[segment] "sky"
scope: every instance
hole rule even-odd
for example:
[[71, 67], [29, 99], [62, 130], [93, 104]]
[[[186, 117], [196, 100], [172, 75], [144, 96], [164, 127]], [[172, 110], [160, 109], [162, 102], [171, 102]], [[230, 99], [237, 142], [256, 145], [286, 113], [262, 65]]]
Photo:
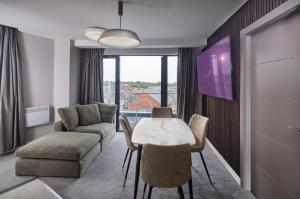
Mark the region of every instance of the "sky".
[[[120, 81], [133, 81], [154, 82], [160, 82], [161, 76], [161, 56], [120, 56]], [[104, 81], [115, 81], [115, 61], [112, 59], [104, 59]], [[177, 57], [168, 57], [168, 82], [172, 83], [177, 81]]]

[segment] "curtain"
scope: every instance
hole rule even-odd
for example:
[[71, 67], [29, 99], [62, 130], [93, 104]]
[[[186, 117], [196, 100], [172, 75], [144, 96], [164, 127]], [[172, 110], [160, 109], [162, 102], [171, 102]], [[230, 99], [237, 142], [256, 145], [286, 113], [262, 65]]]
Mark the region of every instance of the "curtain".
[[183, 119], [187, 123], [194, 112], [195, 105], [196, 89], [196, 65], [194, 61], [193, 50], [193, 48], [179, 48], [178, 51], [178, 57], [177, 80], [177, 114], [178, 118]]
[[88, 104], [92, 102], [93, 101], [99, 101], [103, 102], [103, 57], [104, 49], [82, 49], [81, 52], [81, 80], [80, 99], [80, 103], [83, 104]]
[[25, 136], [25, 119], [24, 112], [22, 91], [21, 70], [19, 50], [18, 37], [18, 30], [14, 28], [9, 27], [0, 25], [0, 154], [11, 151], [15, 149], [19, 146], [24, 145], [26, 141]]

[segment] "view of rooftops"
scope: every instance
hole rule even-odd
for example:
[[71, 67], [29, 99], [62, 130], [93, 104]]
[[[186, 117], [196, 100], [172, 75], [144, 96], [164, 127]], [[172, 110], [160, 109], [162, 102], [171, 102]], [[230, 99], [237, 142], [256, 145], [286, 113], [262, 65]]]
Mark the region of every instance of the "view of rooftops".
[[[150, 116], [153, 107], [161, 107], [161, 82], [162, 60], [162, 56], [120, 56], [120, 113], [123, 113], [127, 115], [132, 123], [134, 123], [138, 121], [140, 117]], [[108, 57], [104, 59], [104, 102], [110, 104], [115, 103], [116, 81], [116, 58], [112, 57]], [[177, 56], [167, 56], [167, 106], [172, 108], [174, 114], [176, 114], [177, 94], [176, 96], [177, 84]]]

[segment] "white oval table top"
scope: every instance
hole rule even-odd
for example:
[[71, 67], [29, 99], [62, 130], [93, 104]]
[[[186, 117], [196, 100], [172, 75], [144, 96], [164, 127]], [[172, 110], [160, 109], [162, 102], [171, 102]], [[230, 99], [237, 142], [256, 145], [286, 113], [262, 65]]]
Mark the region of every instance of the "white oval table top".
[[192, 132], [188, 126], [183, 120], [175, 118], [143, 118], [138, 122], [133, 131], [132, 138], [132, 142], [135, 144], [144, 145], [144, 144], [167, 145], [174, 145], [187, 144], [194, 145], [196, 142], [194, 136]]

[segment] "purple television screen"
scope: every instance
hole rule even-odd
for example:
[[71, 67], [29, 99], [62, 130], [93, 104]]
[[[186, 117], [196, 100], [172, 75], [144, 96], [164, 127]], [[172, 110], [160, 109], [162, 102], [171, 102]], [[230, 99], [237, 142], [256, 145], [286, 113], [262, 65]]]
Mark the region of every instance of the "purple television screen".
[[232, 83], [232, 77], [231, 70], [232, 72], [231, 55], [230, 40], [229, 35], [223, 39], [207, 50], [197, 56], [197, 64], [198, 86], [198, 91], [203, 94], [229, 100], [233, 100]]

